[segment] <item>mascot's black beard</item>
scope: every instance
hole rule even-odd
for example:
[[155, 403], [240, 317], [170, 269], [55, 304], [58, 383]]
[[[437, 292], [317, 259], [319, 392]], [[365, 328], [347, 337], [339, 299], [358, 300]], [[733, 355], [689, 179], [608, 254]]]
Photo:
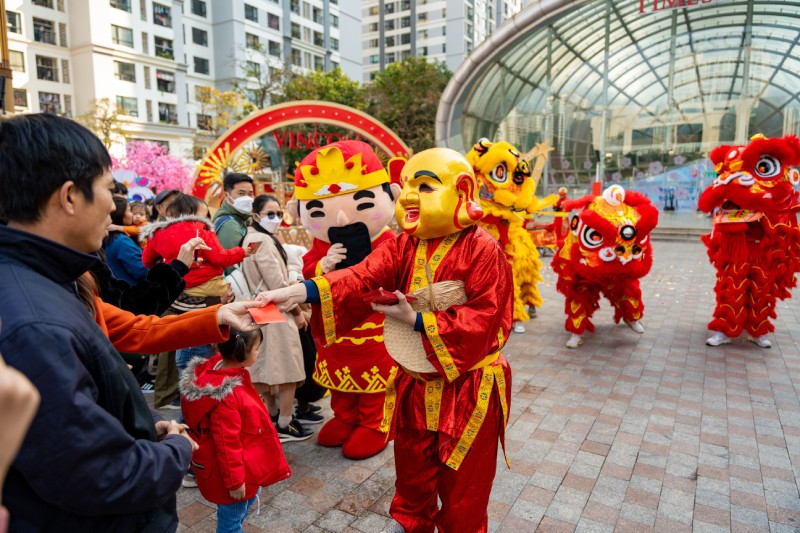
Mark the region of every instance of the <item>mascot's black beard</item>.
[[345, 259], [340, 262], [336, 267], [337, 270], [353, 266], [363, 261], [372, 250], [371, 239], [367, 226], [362, 222], [356, 222], [345, 226], [337, 227], [332, 227], [328, 231], [329, 242], [332, 244], [341, 243], [347, 251]]

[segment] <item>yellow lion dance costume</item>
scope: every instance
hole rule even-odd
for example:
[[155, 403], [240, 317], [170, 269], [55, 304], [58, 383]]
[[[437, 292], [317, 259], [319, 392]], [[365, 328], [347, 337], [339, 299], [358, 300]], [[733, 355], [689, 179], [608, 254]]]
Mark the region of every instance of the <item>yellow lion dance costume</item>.
[[[542, 280], [541, 271], [542, 264], [530, 234], [525, 228], [526, 216], [538, 203], [535, 195], [536, 183], [529, 163], [514, 146], [504, 141], [493, 143], [484, 138], [475, 144], [467, 155], [467, 159], [471, 164], [478, 179], [480, 202], [485, 216], [477, 223], [500, 242], [512, 269], [514, 281], [514, 298], [513, 321], [524, 322], [531, 318], [525, 306], [541, 307], [542, 301], [537, 285]], [[515, 324], [515, 331], [525, 331], [521, 324]]]

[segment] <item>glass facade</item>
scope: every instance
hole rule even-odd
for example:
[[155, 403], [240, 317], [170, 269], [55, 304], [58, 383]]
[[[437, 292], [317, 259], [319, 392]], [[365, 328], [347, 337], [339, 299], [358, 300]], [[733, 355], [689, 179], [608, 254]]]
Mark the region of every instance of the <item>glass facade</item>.
[[465, 152], [478, 138], [506, 139], [525, 151], [546, 139], [553, 147], [539, 193], [549, 193], [564, 185], [582, 193], [597, 176], [606, 184], [615, 183], [647, 193], [663, 211], [690, 214], [674, 218], [675, 225], [702, 225], [705, 221], [695, 213], [697, 195], [715, 174], [706, 158], [712, 147], [727, 143], [744, 143], [755, 133], [774, 136], [800, 133], [800, 2], [707, 0], [596, 0], [579, 2], [535, 2], [506, 25], [516, 22], [515, 28], [501, 28], [502, 42], [484, 43], [495, 48], [474, 53], [478, 60], [457, 72], [440, 106], [436, 135], [439, 143]]

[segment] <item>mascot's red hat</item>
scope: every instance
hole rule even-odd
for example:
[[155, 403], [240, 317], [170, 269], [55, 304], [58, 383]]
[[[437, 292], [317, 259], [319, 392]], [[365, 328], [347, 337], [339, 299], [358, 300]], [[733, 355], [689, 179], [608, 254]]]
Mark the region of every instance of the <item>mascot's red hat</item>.
[[334, 143], [315, 149], [302, 160], [295, 172], [295, 198], [305, 201], [319, 199], [344, 194], [349, 194], [374, 187], [390, 181], [386, 170], [371, 147], [366, 142], [349, 140]]

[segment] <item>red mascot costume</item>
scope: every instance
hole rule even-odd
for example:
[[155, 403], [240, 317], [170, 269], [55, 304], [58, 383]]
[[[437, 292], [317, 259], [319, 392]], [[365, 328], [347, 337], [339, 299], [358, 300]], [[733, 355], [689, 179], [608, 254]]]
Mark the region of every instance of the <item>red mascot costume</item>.
[[771, 138], [756, 134], [746, 146], [719, 146], [709, 154], [718, 176], [699, 198], [699, 209], [713, 215], [713, 229], [711, 234], [702, 237], [712, 264], [717, 269], [716, 306], [712, 320], [709, 324], [710, 335], [706, 343], [711, 346], [726, 344], [746, 330], [750, 341], [763, 348], [772, 347], [767, 335], [775, 329], [770, 320], [776, 318], [776, 300], [790, 298], [790, 289], [796, 286], [795, 274], [800, 270], [800, 232], [796, 215], [800, 205], [795, 187], [800, 181], [800, 174], [793, 166], [800, 164], [800, 141], [797, 137]]
[[557, 290], [566, 296], [565, 309], [567, 316], [565, 327], [572, 334], [565, 346], [576, 349], [582, 342], [582, 336], [585, 331], [595, 331], [590, 318], [598, 308], [601, 295], [605, 296], [615, 308], [614, 322], [622, 320], [636, 333], [644, 333], [644, 328], [640, 322], [644, 311], [639, 280], [649, 272], [652, 264], [652, 249], [649, 234], [658, 222], [658, 212], [647, 197], [637, 193], [626, 191], [619, 185], [612, 185], [599, 196], [590, 195], [563, 203], [563, 211], [582, 210], [570, 220], [570, 230], [553, 259], [552, 266], [558, 276]]
[[[386, 395], [386, 422], [395, 438], [396, 493], [389, 511], [396, 521], [389, 531], [467, 533], [487, 532], [489, 498], [496, 469], [498, 443], [503, 437], [510, 402], [511, 374], [507, 361], [499, 352], [511, 330], [513, 306], [513, 279], [510, 265], [497, 241], [475, 223], [483, 217], [472, 167], [459, 153], [441, 147], [418, 152], [409, 161], [394, 159], [389, 162], [390, 173], [400, 175], [403, 187], [395, 214], [404, 234], [381, 246], [359, 264], [286, 288], [261, 294], [259, 299], [286, 307], [305, 301], [318, 302], [327, 338], [340, 338], [377, 310], [386, 314], [386, 343], [390, 353], [402, 366]], [[377, 295], [387, 303], [369, 305]]]
[[[289, 210], [298, 211], [301, 223], [314, 237], [312, 248], [304, 257], [303, 275], [307, 279], [358, 264], [375, 248], [396, 237], [387, 226], [394, 212], [394, 201], [399, 193], [399, 185], [390, 186], [387, 172], [369, 145], [359, 141], [340, 141], [315, 150], [302, 160], [295, 173], [295, 202]], [[319, 430], [317, 438], [320, 445], [334, 447], [341, 446], [343, 455], [351, 459], [365, 459], [382, 451], [387, 445], [386, 433], [380, 429], [387, 381], [396, 366], [383, 345], [383, 316], [379, 313], [371, 314], [345, 335], [332, 338], [326, 337], [323, 328], [324, 317], [316, 311], [312, 316], [312, 333], [317, 343], [318, 353], [313, 377], [315, 381], [331, 391], [331, 407], [335, 416]]]

